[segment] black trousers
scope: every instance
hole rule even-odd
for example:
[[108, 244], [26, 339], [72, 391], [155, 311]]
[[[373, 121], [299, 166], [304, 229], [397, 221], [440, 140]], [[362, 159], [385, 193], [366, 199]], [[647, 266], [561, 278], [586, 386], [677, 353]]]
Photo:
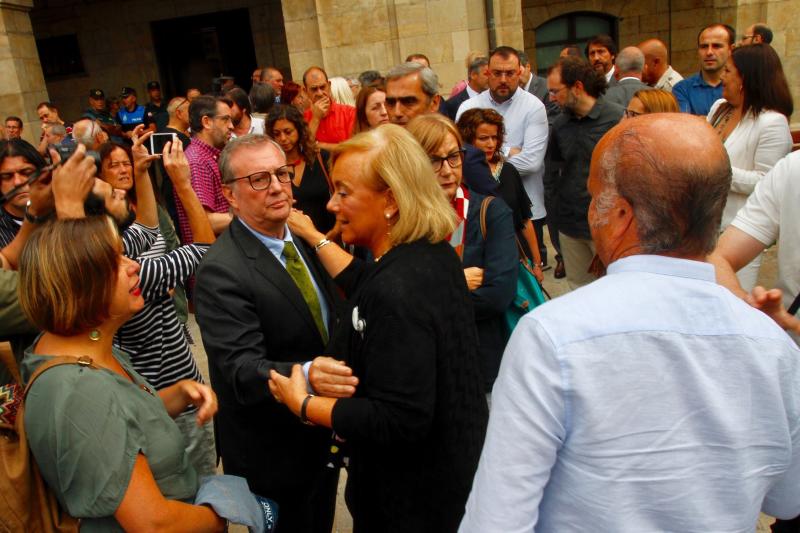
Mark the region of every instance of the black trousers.
[[543, 229], [547, 219], [545, 216], [545, 218], [537, 219], [532, 220], [533, 226], [537, 239], [542, 263], [545, 265], [548, 263], [547, 258], [547, 248], [544, 241], [544, 234]]
[[800, 532], [800, 516], [790, 520], [777, 520], [771, 527], [772, 533], [795, 533]]

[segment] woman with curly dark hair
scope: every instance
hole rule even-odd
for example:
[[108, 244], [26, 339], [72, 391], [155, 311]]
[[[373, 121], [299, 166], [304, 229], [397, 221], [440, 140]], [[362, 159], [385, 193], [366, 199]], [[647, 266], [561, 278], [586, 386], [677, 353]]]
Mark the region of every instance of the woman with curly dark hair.
[[459, 119], [457, 125], [465, 142], [473, 145], [484, 153], [493, 177], [498, 183], [497, 193], [512, 210], [515, 232], [527, 255], [534, 265], [534, 272], [540, 282], [543, 276], [541, 272], [538, 242], [531, 220], [531, 202], [522, 184], [521, 177], [516, 168], [506, 161], [500, 150], [504, 141], [505, 129], [502, 115], [491, 109], [482, 109], [476, 108], [464, 112]]
[[292, 190], [296, 209], [301, 210], [309, 216], [320, 231], [327, 233], [334, 227], [336, 217], [326, 210], [327, 203], [330, 199], [332, 191], [327, 169], [328, 153], [317, 149], [315, 140], [310, 137], [307, 125], [299, 111], [293, 105], [280, 105], [273, 108], [268, 115], [266, 132], [278, 143], [285, 153], [288, 164], [294, 166], [294, 177], [292, 181]]

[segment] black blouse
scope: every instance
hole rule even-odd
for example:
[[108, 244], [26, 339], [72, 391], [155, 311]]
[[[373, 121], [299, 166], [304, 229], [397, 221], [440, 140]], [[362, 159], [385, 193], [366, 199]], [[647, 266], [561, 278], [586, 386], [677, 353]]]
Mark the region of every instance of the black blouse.
[[325, 208], [331, 197], [331, 193], [326, 175], [327, 169], [322, 167], [328, 163], [328, 152], [322, 151], [320, 153], [323, 164], [320, 164], [320, 158], [315, 159], [312, 165], [306, 164], [300, 186], [292, 185], [292, 192], [296, 203], [294, 207], [302, 211], [311, 218], [316, 228], [323, 233], [327, 233], [335, 224], [335, 216]]
[[352, 446], [346, 499], [357, 531], [455, 533], [461, 519], [482, 448], [488, 415], [477, 350], [477, 339], [472, 306], [459, 259], [447, 242], [431, 244], [423, 240], [394, 247], [377, 263], [366, 264], [355, 259], [335, 280], [349, 294], [353, 312], [342, 321], [337, 342], [359, 381], [355, 397], [338, 400], [332, 413], [333, 429]]

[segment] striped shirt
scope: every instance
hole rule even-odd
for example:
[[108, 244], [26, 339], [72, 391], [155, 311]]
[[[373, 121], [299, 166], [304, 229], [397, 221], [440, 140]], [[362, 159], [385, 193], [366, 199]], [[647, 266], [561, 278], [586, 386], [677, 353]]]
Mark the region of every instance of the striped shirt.
[[0, 248], [7, 246], [11, 243], [19, 231], [23, 220], [14, 217], [4, 209], [0, 208]]
[[203, 382], [170, 295], [170, 290], [180, 283], [184, 283], [194, 272], [210, 245], [190, 244], [158, 257], [140, 257], [140, 286], [145, 303], [145, 307], [121, 327], [115, 337], [114, 344], [129, 354], [134, 368], [158, 390], [172, 385], [183, 378]]

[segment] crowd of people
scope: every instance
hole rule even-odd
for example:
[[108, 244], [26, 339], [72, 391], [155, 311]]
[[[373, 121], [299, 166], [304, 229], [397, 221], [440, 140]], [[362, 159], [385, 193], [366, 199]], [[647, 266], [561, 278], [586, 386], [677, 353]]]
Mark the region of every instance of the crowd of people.
[[[141, 105], [132, 86], [110, 100], [100, 88], [90, 90], [86, 112], [67, 123], [51, 101], [37, 107], [42, 131], [36, 146], [21, 139], [22, 119], [8, 116], [0, 149], [0, 334], [11, 342], [20, 370], [0, 367], [0, 382], [19, 397], [29, 379], [23, 420], [33, 457], [60, 506], [87, 531], [151, 530], [222, 531], [228, 522], [244, 523], [256, 531], [331, 532], [341, 467], [348, 471], [345, 499], [358, 532], [665, 531], [753, 531], [761, 511], [778, 518], [773, 531], [800, 531], [800, 318], [800, 255], [797, 251], [800, 156], [791, 153], [792, 96], [768, 27], [754, 23], [738, 43], [731, 27], [712, 23], [697, 34], [699, 72], [684, 79], [670, 66], [667, 46], [657, 38], [620, 49], [608, 35], [593, 36], [584, 47], [566, 46], [543, 78], [524, 52], [505, 45], [466, 57], [465, 76], [445, 99], [427, 56], [414, 54], [385, 73], [366, 71], [356, 78], [330, 77], [322, 67], [311, 66], [297, 83], [273, 66], [254, 69], [249, 93], [226, 77], [209, 93], [193, 88], [166, 101], [156, 80], [146, 83], [149, 103]], [[541, 283], [547, 270], [567, 282], [570, 292], [533, 309], [513, 328], [506, 317], [520, 290], [520, 263]], [[778, 242], [778, 286], [756, 287], [762, 251]], [[208, 359], [210, 383], [206, 384], [192, 353], [189, 314], [194, 312]]]

